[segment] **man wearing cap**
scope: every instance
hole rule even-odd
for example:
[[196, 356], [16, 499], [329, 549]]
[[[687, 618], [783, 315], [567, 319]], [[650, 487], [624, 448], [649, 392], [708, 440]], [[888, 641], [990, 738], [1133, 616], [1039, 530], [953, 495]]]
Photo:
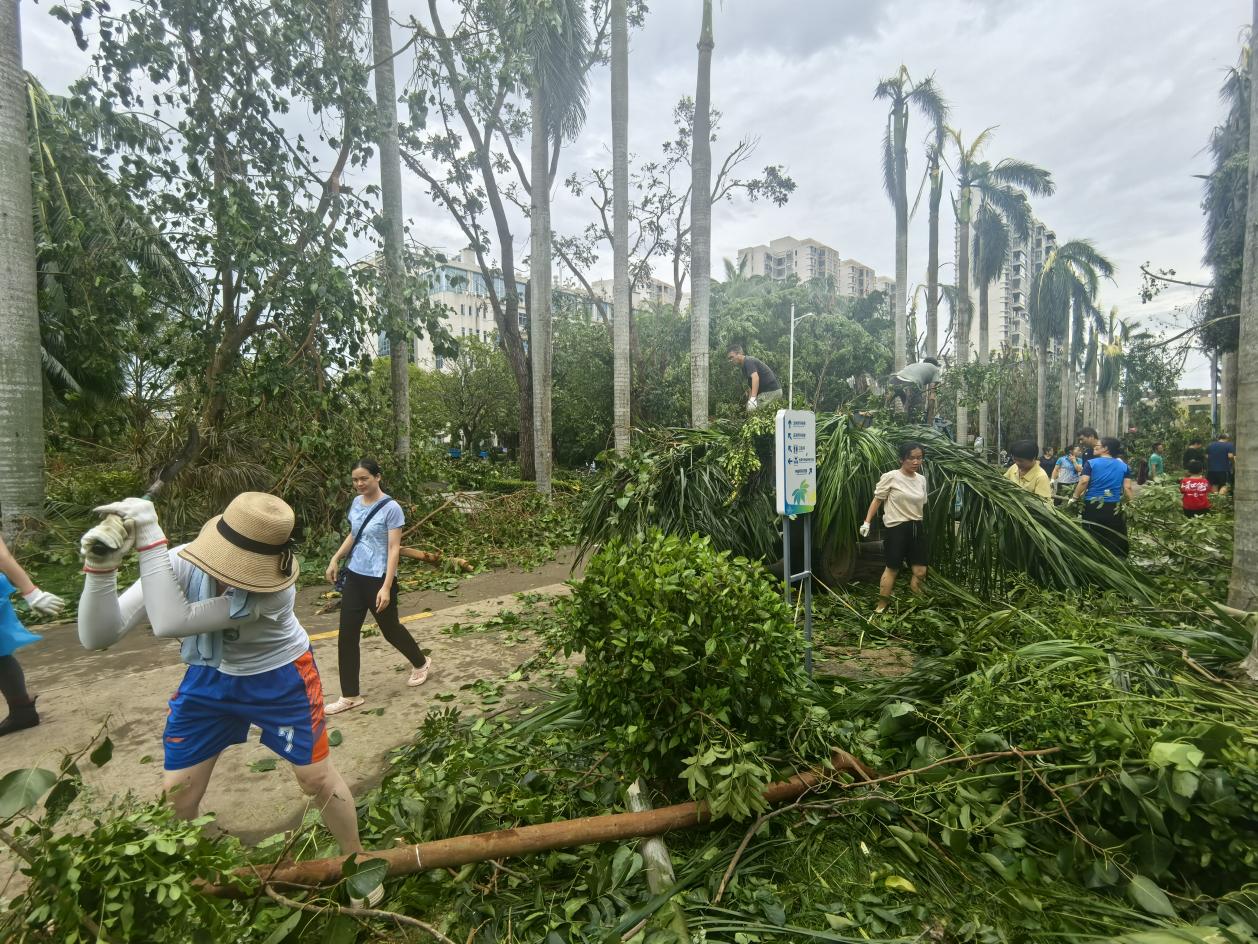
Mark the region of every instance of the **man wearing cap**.
[[[189, 667], [170, 704], [165, 733], [164, 788], [178, 817], [194, 819], [220, 753], [229, 746], [245, 742], [251, 723], [262, 729], [261, 743], [291, 763], [301, 790], [314, 800], [343, 853], [362, 852], [353, 797], [329, 755], [321, 681], [306, 632], [293, 612], [299, 566], [292, 553], [293, 511], [283, 500], [267, 493], [247, 492], [235, 497], [224, 513], [207, 521], [194, 541], [170, 550], [152, 502], [132, 497], [95, 509], [108, 517], [81, 539], [86, 579], [79, 606], [78, 633], [84, 648], [103, 651], [141, 623], [150, 622], [155, 637], [182, 639], [182, 657]], [[131, 547], [138, 549], [140, 580], [118, 595], [116, 570]]]

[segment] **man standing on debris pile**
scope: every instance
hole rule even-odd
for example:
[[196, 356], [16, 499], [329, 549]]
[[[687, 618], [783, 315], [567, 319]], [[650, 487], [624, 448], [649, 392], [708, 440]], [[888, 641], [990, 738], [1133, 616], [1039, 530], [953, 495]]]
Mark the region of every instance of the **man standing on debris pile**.
[[907, 413], [913, 405], [917, 390], [923, 391], [929, 397], [941, 381], [943, 370], [936, 358], [928, 357], [921, 361], [907, 365], [889, 378], [888, 405], [896, 398], [900, 401], [897, 411]]
[[727, 358], [730, 362], [739, 366], [749, 385], [749, 391], [746, 407], [749, 412], [781, 398], [782, 390], [779, 382], [774, 373], [765, 363], [754, 357], [747, 356], [740, 345], [734, 344], [728, 348]]

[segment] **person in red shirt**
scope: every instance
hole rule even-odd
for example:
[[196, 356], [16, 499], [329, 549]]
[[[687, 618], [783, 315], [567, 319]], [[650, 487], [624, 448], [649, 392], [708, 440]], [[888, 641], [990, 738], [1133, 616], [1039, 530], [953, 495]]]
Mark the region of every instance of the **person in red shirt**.
[[1182, 497], [1182, 506], [1184, 515], [1188, 517], [1194, 517], [1206, 514], [1210, 509], [1210, 493], [1211, 489], [1209, 480], [1202, 475], [1203, 465], [1202, 461], [1195, 459], [1190, 459], [1187, 464], [1188, 477], [1181, 479], [1179, 486]]

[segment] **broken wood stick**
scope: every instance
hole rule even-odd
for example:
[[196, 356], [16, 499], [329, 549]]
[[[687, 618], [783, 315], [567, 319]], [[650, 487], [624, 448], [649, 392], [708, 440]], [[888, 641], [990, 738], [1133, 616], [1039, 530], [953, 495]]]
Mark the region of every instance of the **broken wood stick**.
[[[358, 859], [371, 858], [386, 861], [388, 877], [393, 877], [581, 845], [663, 835], [671, 831], [705, 825], [713, 819], [705, 802], [688, 802], [643, 812], [609, 814], [480, 833], [356, 854]], [[306, 886], [334, 885], [342, 879], [342, 868], [349, 856], [239, 869], [233, 874], [240, 880], [267, 875], [267, 884]], [[762, 795], [768, 806], [796, 800], [809, 792], [827, 787], [834, 779], [833, 774], [808, 772], [768, 786]], [[846, 771], [861, 780], [870, 780], [870, 768], [848, 753], [837, 749], [831, 757], [835, 771]], [[236, 884], [203, 885], [205, 893], [226, 898], [246, 898], [255, 893]]]
[[467, 559], [456, 557], [446, 557], [442, 551], [431, 552], [408, 547], [400, 547], [400, 555], [423, 562], [437, 565], [447, 560], [462, 572], [472, 572], [474, 567]]

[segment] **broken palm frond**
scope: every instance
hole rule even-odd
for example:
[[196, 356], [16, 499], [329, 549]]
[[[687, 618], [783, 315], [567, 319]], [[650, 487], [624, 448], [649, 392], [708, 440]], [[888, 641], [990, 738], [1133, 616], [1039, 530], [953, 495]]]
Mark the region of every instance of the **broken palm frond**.
[[[1001, 472], [945, 438], [923, 427], [883, 425], [858, 430], [844, 414], [821, 414], [817, 423], [818, 495], [814, 544], [830, 554], [852, 549], [879, 476], [897, 467], [899, 444], [913, 439], [924, 443], [929, 494], [927, 518], [934, 567], [985, 598], [1000, 593], [1010, 577], [1024, 572], [1046, 587], [1065, 590], [1092, 587], [1116, 591], [1131, 599], [1150, 601], [1151, 585], [1140, 572], [1106, 552], [1074, 519], [1004, 479]], [[660, 430], [630, 456], [615, 461], [592, 489], [582, 515], [581, 554], [614, 537], [630, 537], [656, 528], [671, 534], [703, 533], [716, 546], [759, 560], [777, 560], [781, 546], [779, 520], [773, 509], [772, 435], [746, 426], [716, 425], [706, 430]]]

